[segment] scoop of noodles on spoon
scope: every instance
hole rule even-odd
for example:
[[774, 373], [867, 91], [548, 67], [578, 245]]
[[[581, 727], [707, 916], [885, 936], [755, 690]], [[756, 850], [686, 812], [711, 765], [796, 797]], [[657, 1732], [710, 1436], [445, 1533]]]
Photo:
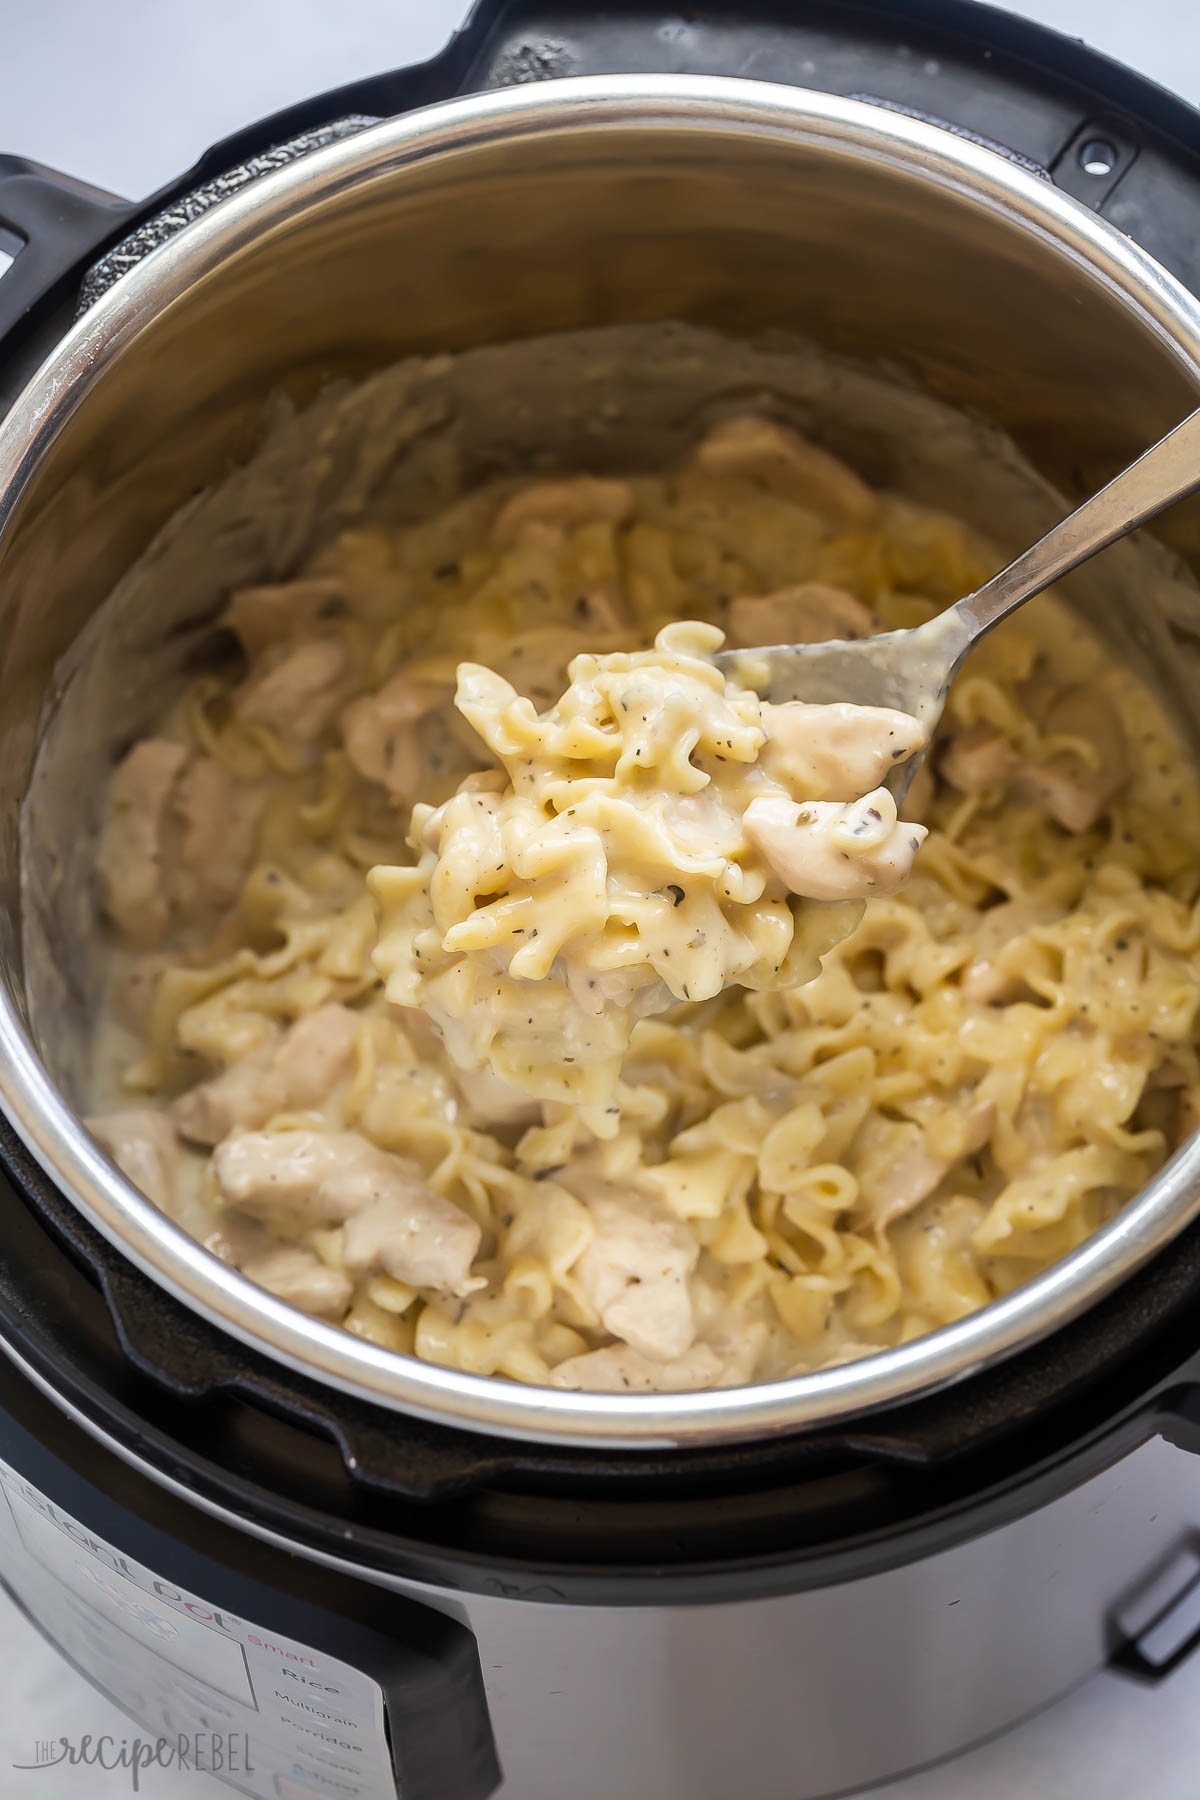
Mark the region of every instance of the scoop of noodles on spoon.
[[[1009, 614], [1095, 554], [1200, 487], [1200, 413], [1194, 412], [1100, 491], [979, 588], [921, 626], [854, 640], [724, 651], [714, 659], [726, 676], [770, 701], [843, 702], [891, 708], [916, 718], [924, 728], [926, 746], [939, 720], [951, 682], [975, 644]], [[916, 754], [896, 766], [885, 782], [898, 803], [904, 797], [922, 758]]]

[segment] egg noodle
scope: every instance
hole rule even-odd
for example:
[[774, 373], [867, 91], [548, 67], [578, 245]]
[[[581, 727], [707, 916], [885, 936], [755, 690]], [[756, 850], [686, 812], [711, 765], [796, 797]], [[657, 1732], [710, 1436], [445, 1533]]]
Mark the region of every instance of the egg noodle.
[[573, 658], [568, 692], [542, 716], [499, 675], [473, 664], [460, 665], [455, 705], [499, 764], [470, 777], [443, 807], [414, 807], [410, 835], [417, 866], [375, 869], [368, 880], [381, 914], [375, 961], [389, 1002], [422, 1010], [437, 1024], [456, 1066], [484, 1067], [533, 1098], [573, 1102], [595, 1137], [612, 1136], [620, 1116], [614, 1093], [635, 1020], [672, 1003], [711, 999], [733, 983], [751, 989], [796, 986], [818, 974], [821, 954], [858, 924], [864, 895], [891, 892], [905, 880], [926, 830], [899, 822], [891, 792], [874, 784], [925, 740], [917, 720], [890, 709], [853, 705], [761, 704], [754, 693], [728, 684], [711, 659], [724, 635], [710, 624], [664, 626], [652, 651]]
[[[468, 1371], [575, 1389], [672, 1390], [767, 1380], [895, 1345], [982, 1306], [1073, 1249], [1140, 1189], [1195, 1120], [1200, 1089], [1200, 788], [1152, 695], [1050, 598], [1037, 602], [972, 655], [904, 811], [929, 830], [905, 887], [868, 889], [861, 921], [803, 895], [760, 842], [708, 843], [691, 794], [724, 792], [716, 753], [764, 768], [791, 829], [807, 804], [845, 806], [880, 778], [820, 798], [809, 761], [766, 762], [773, 732], [753, 696], [708, 687], [727, 747], [679, 717], [660, 719], [648, 777], [621, 767], [629, 794], [681, 802], [691, 837], [649, 851], [634, 817], [591, 841], [589, 914], [552, 885], [544, 861], [513, 868], [511, 831], [486, 883], [478, 830], [455, 847], [454, 817], [492, 818], [504, 795], [584, 801], [594, 815], [643, 726], [583, 744], [581, 718], [606, 731], [616, 689], [668, 661], [710, 668], [719, 628], [735, 646], [849, 636], [920, 623], [987, 577], [1000, 558], [955, 519], [872, 490], [825, 452], [762, 420], [730, 420], [669, 473], [490, 484], [420, 525], [344, 530], [289, 582], [232, 594], [225, 619], [239, 647], [238, 667], [203, 677], [114, 773], [99, 876], [118, 948], [91, 1127], [132, 1180], [211, 1248], [283, 1298], [387, 1347]], [[607, 1059], [599, 1088], [576, 1078], [566, 1004], [582, 978], [609, 984], [589, 1016]], [[608, 685], [601, 709], [557, 711], [569, 682]], [[749, 901], [753, 932], [718, 885], [739, 870]], [[498, 968], [498, 1010], [475, 978], [483, 954]], [[536, 786], [513, 779], [522, 756], [539, 757]], [[534, 1091], [523, 1019], [537, 1019]]]

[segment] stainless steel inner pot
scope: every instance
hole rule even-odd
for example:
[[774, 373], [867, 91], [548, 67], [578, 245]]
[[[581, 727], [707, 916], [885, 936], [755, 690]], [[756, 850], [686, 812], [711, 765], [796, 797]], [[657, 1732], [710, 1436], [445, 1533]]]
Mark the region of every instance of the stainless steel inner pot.
[[[295, 1368], [395, 1408], [519, 1437], [651, 1446], [755, 1436], [868, 1410], [962, 1378], [1071, 1319], [1171, 1239], [1200, 1207], [1200, 1144], [1191, 1143], [1130, 1206], [1070, 1257], [1001, 1302], [931, 1336], [851, 1365], [748, 1390], [624, 1398], [531, 1389], [403, 1359], [295, 1312], [209, 1256], [114, 1172], [54, 1084], [31, 1037], [20, 919], [18, 817], [55, 668], [105, 596], [173, 511], [253, 449], [265, 398], [280, 388], [303, 401], [332, 373], [363, 375], [400, 357], [613, 322], [680, 319], [745, 335], [780, 329], [905, 370], [945, 400], [986, 413], [1065, 492], [1092, 489], [1197, 404], [1200, 393], [1200, 305], [1154, 262], [1088, 210], [993, 152], [875, 107], [767, 84], [688, 77], [618, 77], [554, 82], [451, 102], [370, 129], [257, 181], [183, 230], [102, 296], [61, 343], [0, 425], [0, 698], [3, 908], [0, 912], [0, 1098], [29, 1149], [94, 1224], [152, 1278], [242, 1340]], [[1161, 531], [1184, 555], [1200, 556], [1200, 508], [1178, 508]]]

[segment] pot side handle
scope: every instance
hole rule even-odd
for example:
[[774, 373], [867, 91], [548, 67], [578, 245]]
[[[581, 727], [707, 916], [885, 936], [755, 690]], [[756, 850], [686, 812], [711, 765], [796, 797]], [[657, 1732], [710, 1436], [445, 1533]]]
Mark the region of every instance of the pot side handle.
[[18, 329], [30, 311], [86, 260], [93, 257], [124, 230], [139, 208], [118, 196], [24, 158], [0, 154], [0, 247], [14, 259], [0, 277], [0, 338]]
[[[1200, 1650], [1200, 1528], [1190, 1525], [1110, 1612], [1106, 1624], [1109, 1637], [1108, 1665], [1114, 1672], [1146, 1685], [1159, 1685]], [[1200, 1387], [1194, 1380], [1170, 1386], [1159, 1395], [1155, 1418], [1159, 1435], [1168, 1443], [1193, 1455], [1200, 1451]]]
[[[1110, 1642], [1108, 1668], [1143, 1685], [1159, 1685], [1200, 1651], [1200, 1531], [1192, 1527], [1110, 1615], [1108, 1622]], [[1173, 1447], [1194, 1455], [1200, 1451], [1200, 1369], [1194, 1369], [1159, 1392], [1152, 1413], [1157, 1434]]]
[[1110, 1655], [1108, 1665], [1113, 1671], [1145, 1685], [1159, 1685], [1200, 1650], [1200, 1624], [1193, 1623], [1200, 1615], [1200, 1575], [1196, 1575], [1153, 1619], [1142, 1631], [1125, 1639]]

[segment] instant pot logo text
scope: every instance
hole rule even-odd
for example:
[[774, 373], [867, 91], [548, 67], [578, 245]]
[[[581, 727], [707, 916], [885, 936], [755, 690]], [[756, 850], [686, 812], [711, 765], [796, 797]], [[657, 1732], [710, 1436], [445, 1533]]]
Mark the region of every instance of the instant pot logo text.
[[[222, 1612], [186, 1595], [167, 1581], [151, 1575], [137, 1563], [133, 1563], [104, 1541], [92, 1536], [81, 1525], [33, 1488], [21, 1482], [11, 1482], [11, 1488], [26, 1504], [91, 1558], [120, 1575], [149, 1595], [159, 1599], [208, 1625], [241, 1638], [240, 1621], [226, 1617]], [[162, 1628], [162, 1615], [147, 1607], [143, 1623], [159, 1635], [168, 1635]], [[96, 1574], [85, 1569], [81, 1561], [75, 1565], [102, 1589], [103, 1583]], [[159, 1622], [158, 1629], [150, 1623], [153, 1618]]]
[[102, 1573], [80, 1559], [76, 1563], [76, 1567], [84, 1579], [95, 1586], [118, 1610], [142, 1626], [145, 1631], [153, 1637], [163, 1641], [168, 1641], [178, 1637], [178, 1630], [164, 1615], [148, 1605], [133, 1602], [123, 1596], [110, 1581], [106, 1580]]
[[150, 1740], [86, 1734], [75, 1740], [63, 1737], [37, 1742], [32, 1761], [12, 1762], [13, 1769], [29, 1773], [67, 1766], [85, 1771], [97, 1768], [107, 1771], [124, 1770], [129, 1774], [131, 1790], [135, 1795], [141, 1791], [142, 1777], [149, 1771], [191, 1771], [210, 1774], [231, 1781], [255, 1773], [246, 1734], [198, 1733]]

